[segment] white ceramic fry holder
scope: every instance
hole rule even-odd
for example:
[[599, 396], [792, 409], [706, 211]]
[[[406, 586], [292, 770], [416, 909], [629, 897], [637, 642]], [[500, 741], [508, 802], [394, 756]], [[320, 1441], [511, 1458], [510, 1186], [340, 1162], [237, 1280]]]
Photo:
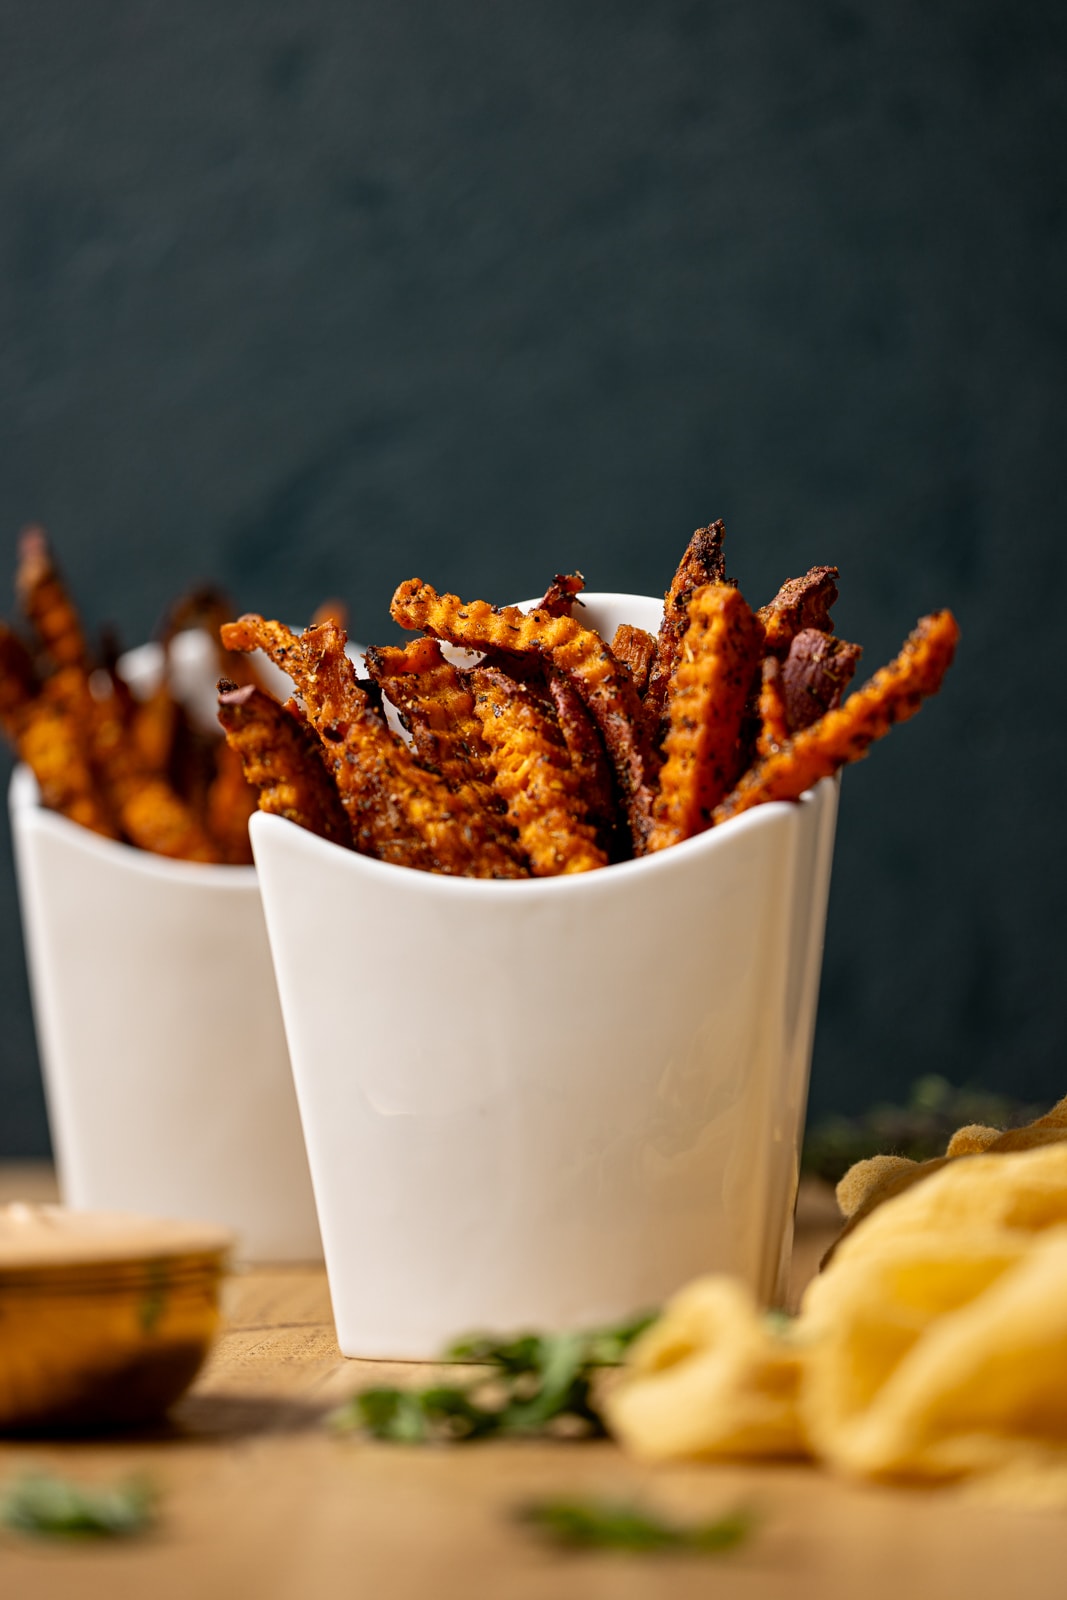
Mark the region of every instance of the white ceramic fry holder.
[[[569, 878], [498, 883], [437, 876], [384, 864], [338, 848], [277, 817], [256, 814], [251, 831], [317, 1203], [340, 1346], [352, 1356], [428, 1358], [465, 1330], [594, 1325], [652, 1306], [698, 1272], [736, 1272], [766, 1300], [772, 1296], [788, 1242], [815, 1013], [836, 807], [836, 785], [828, 780], [797, 804], [771, 804], [655, 856]], [[581, 615], [610, 639], [620, 621], [656, 629], [661, 603], [642, 597], [590, 595]]]
[[20, 767], [12, 778], [10, 804], [22, 916], [51, 1132], [63, 1198], [70, 1206], [214, 1221], [237, 1233], [239, 1254], [250, 1259], [300, 1260], [321, 1258], [321, 1247], [255, 869], [169, 861], [100, 837], [41, 806], [32, 774]]

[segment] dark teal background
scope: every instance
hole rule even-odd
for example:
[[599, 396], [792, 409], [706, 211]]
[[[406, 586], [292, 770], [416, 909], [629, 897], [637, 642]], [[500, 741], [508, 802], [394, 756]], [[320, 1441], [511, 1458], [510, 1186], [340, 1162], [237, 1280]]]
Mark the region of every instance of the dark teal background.
[[[942, 697], [845, 778], [813, 1088], [815, 1106], [858, 1108], [930, 1071], [1042, 1100], [1062, 1094], [1064, 691], [1060, 649], [1065, 491], [1067, 10], [1055, 4], [909, 0], [480, 4], [467, 0], [138, 1], [0, 3], [0, 528], [10, 553], [21, 522], [45, 520], [88, 616], [145, 637], [168, 599], [206, 575], [225, 581], [241, 606], [300, 620], [327, 593], [349, 598], [357, 637], [391, 637], [386, 603], [405, 576], [497, 600], [535, 593], [557, 568], [580, 566], [594, 588], [660, 591], [694, 525], [726, 517], [731, 567], [754, 605], [812, 562], [842, 567], [838, 630], [865, 645], [870, 669], [892, 653], [919, 613], [950, 603], [964, 628], [958, 665]], [[6, 842], [0, 888], [0, 1156], [44, 1151], [46, 1135]]]

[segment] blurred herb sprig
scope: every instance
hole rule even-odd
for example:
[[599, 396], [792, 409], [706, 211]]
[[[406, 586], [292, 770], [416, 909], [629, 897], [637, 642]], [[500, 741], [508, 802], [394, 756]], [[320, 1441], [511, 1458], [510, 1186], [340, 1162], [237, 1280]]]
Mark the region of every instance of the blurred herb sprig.
[[917, 1079], [904, 1106], [878, 1104], [856, 1117], [833, 1116], [812, 1124], [805, 1137], [802, 1163], [803, 1171], [835, 1184], [854, 1162], [888, 1152], [921, 1162], [943, 1154], [948, 1141], [957, 1128], [975, 1123], [1004, 1129], [1026, 1124], [1048, 1108], [1031, 1106], [992, 1091], [969, 1087], [958, 1087], [936, 1074]]
[[329, 1418], [332, 1427], [339, 1432], [361, 1431], [379, 1439], [402, 1443], [467, 1442], [494, 1436], [528, 1436], [546, 1432], [564, 1432], [591, 1437], [605, 1432], [592, 1392], [596, 1369], [621, 1363], [630, 1344], [654, 1319], [649, 1314], [614, 1327], [581, 1333], [525, 1334], [505, 1341], [482, 1335], [466, 1338], [447, 1349], [443, 1359], [487, 1369], [458, 1384], [439, 1383], [419, 1390], [379, 1386], [362, 1389]]
[[144, 1478], [128, 1479], [112, 1485], [82, 1485], [46, 1472], [31, 1472], [17, 1479], [0, 1495], [0, 1523], [11, 1531], [42, 1538], [120, 1538], [141, 1534], [154, 1525], [157, 1519], [158, 1496], [154, 1486]]
[[577, 1497], [536, 1500], [519, 1507], [518, 1519], [552, 1543], [569, 1549], [622, 1551], [631, 1553], [718, 1554], [734, 1549], [750, 1537], [756, 1521], [751, 1512], [741, 1508], [704, 1523], [681, 1526], [633, 1504]]

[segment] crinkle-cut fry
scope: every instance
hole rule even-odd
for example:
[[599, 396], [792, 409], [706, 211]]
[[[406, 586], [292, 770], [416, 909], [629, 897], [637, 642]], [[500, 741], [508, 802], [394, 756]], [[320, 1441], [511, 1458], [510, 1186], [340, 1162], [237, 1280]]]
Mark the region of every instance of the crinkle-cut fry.
[[573, 603], [585, 588], [584, 576], [578, 572], [571, 574], [556, 574], [536, 609], [547, 612], [551, 616], [571, 616]]
[[365, 653], [366, 670], [396, 708], [421, 760], [431, 765], [455, 790], [471, 785], [479, 802], [493, 810], [498, 807], [480, 721], [475, 713], [473, 692], [468, 681], [451, 662], [445, 660], [437, 640], [424, 637], [405, 647], [370, 647]]
[[571, 679], [554, 667], [547, 666], [545, 682], [579, 787], [584, 799], [589, 821], [595, 830], [598, 844], [608, 850], [617, 822], [613, 771], [598, 730]]
[[[217, 742], [215, 750], [215, 775], [208, 788], [205, 809], [205, 822], [209, 835], [216, 844], [225, 863], [233, 865], [251, 865], [253, 858], [247, 824], [257, 807], [258, 792], [245, 777], [243, 762], [239, 754], [224, 737]], [[253, 685], [249, 692], [256, 692]]]
[[838, 597], [837, 581], [839, 569], [832, 566], [812, 567], [804, 576], [787, 581], [769, 603], [758, 610], [757, 616], [764, 629], [766, 648], [769, 653], [782, 657], [786, 655], [795, 636], [806, 629], [813, 629], [832, 634], [831, 610]]
[[41, 644], [43, 652], [56, 667], [79, 667], [89, 671], [89, 654], [78, 613], [54, 562], [46, 535], [42, 527], [32, 526], [23, 530], [19, 542], [16, 576], [16, 592], [23, 611]]
[[352, 831], [340, 797], [326, 765], [321, 742], [295, 704], [281, 705], [270, 695], [252, 685], [238, 686], [225, 678], [219, 682], [219, 720], [225, 735], [227, 748], [238, 762], [245, 790], [258, 795], [258, 808], [283, 817], [330, 841], [352, 848]]
[[664, 600], [664, 611], [645, 695], [646, 719], [656, 738], [667, 731], [659, 724], [679, 647], [689, 625], [688, 607], [693, 592], [708, 583], [726, 583], [723, 547], [726, 532], [722, 519], [695, 530], [680, 561]]
[[40, 688], [31, 654], [25, 644], [6, 623], [0, 622], [0, 725], [11, 742], [16, 744], [22, 727]]
[[623, 671], [600, 636], [569, 617], [554, 618], [538, 610], [526, 614], [514, 607], [495, 608], [483, 601], [464, 602], [454, 595], [441, 595], [417, 578], [400, 585], [392, 599], [392, 616], [399, 623], [472, 650], [512, 652], [544, 658], [572, 679], [599, 729], [617, 778], [635, 850], [642, 851], [651, 825], [654, 777], [659, 764], [642, 723], [641, 705], [628, 673]]
[[759, 730], [756, 747], [757, 758], [762, 759], [774, 753], [789, 741], [790, 731], [780, 664], [776, 657], [766, 656], [762, 664], [762, 678], [758, 701]]
[[954, 655], [960, 630], [951, 612], [946, 610], [921, 618], [897, 657], [842, 703], [749, 770], [715, 811], [712, 822], [718, 824], [756, 805], [770, 801], [799, 799], [811, 786], [848, 763], [863, 758], [870, 746], [894, 725], [915, 715], [924, 699], [937, 692]]
[[450, 790], [444, 780], [420, 766], [411, 751], [384, 724], [357, 681], [353, 666], [345, 652], [345, 634], [331, 624], [322, 624], [298, 637], [282, 624], [251, 613], [223, 628], [223, 643], [232, 650], [262, 650], [291, 677], [303, 701], [308, 721], [318, 734], [351, 825], [354, 844], [359, 851], [393, 863], [446, 874], [485, 877], [524, 877], [525, 870], [514, 852], [492, 837], [493, 821], [466, 797]]
[[476, 706], [494, 769], [497, 790], [503, 797], [534, 876], [546, 877], [587, 871], [607, 864], [607, 854], [597, 846], [594, 826], [590, 824], [580, 786], [559, 727], [538, 699], [501, 669], [491, 666], [472, 670]]
[[668, 731], [664, 743], [665, 756], [648, 850], [660, 850], [690, 837], [709, 825], [711, 812], [736, 781], [742, 757], [739, 744], [743, 719], [761, 657], [762, 630], [736, 587], [713, 582], [694, 591], [689, 602], [690, 623], [679, 649], [667, 696]]
[[853, 677], [862, 651], [860, 646], [848, 643], [820, 630], [809, 628], [801, 631], [792, 639], [781, 669], [787, 716], [791, 732], [796, 732], [812, 723], [826, 712], [837, 707]]
[[657, 653], [657, 639], [645, 630], [626, 624], [620, 624], [611, 642], [612, 653], [620, 663], [628, 668], [636, 690], [641, 698], [645, 695]]
[[76, 723], [69, 711], [41, 696], [31, 704], [19, 728], [16, 744], [19, 757], [32, 771], [37, 782], [43, 804], [96, 833], [113, 838], [118, 837], [118, 831], [107, 807], [96, 790], [94, 779]]

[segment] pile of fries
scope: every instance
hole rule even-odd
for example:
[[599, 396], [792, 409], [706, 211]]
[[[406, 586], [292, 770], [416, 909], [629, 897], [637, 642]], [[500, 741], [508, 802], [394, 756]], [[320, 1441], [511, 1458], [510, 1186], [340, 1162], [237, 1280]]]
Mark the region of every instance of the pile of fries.
[[[250, 864], [247, 823], [256, 805], [256, 791], [245, 782], [240, 762], [224, 740], [198, 727], [172, 692], [168, 667], [171, 642], [179, 631], [197, 626], [217, 640], [220, 623], [233, 613], [222, 598], [206, 590], [190, 597], [172, 610], [162, 641], [164, 669], [156, 690], [138, 701], [117, 668], [118, 647], [112, 638], [93, 651], [40, 528], [28, 528], [20, 538], [15, 587], [27, 629], [27, 639], [0, 621], [0, 725], [19, 757], [35, 775], [44, 804], [97, 833], [167, 857], [210, 863]], [[248, 674], [243, 657], [226, 657], [220, 647], [218, 670]]]
[[[423, 635], [405, 647], [370, 648], [362, 680], [347, 655], [345, 631], [330, 619], [297, 633], [253, 613], [221, 627], [222, 643], [230, 652], [263, 652], [292, 679], [297, 695], [283, 706], [253, 683], [220, 682], [220, 721], [262, 808], [383, 861], [440, 873], [487, 878], [539, 877], [581, 872], [667, 848], [768, 800], [797, 800], [811, 785], [864, 755], [871, 744], [938, 690], [953, 656], [959, 628], [948, 610], [922, 618], [894, 661], [844, 700], [861, 649], [834, 637], [830, 613], [837, 596], [837, 568], [820, 566], [785, 584], [769, 604], [753, 612], [724, 570], [722, 522], [695, 531], [666, 594], [659, 636], [622, 625], [609, 643], [580, 620], [582, 575], [559, 575], [532, 612], [444, 595], [416, 578], [400, 585], [391, 604], [395, 621]], [[392, 731], [383, 702], [394, 707], [408, 739]], [[478, 653], [454, 661], [440, 646]]]

